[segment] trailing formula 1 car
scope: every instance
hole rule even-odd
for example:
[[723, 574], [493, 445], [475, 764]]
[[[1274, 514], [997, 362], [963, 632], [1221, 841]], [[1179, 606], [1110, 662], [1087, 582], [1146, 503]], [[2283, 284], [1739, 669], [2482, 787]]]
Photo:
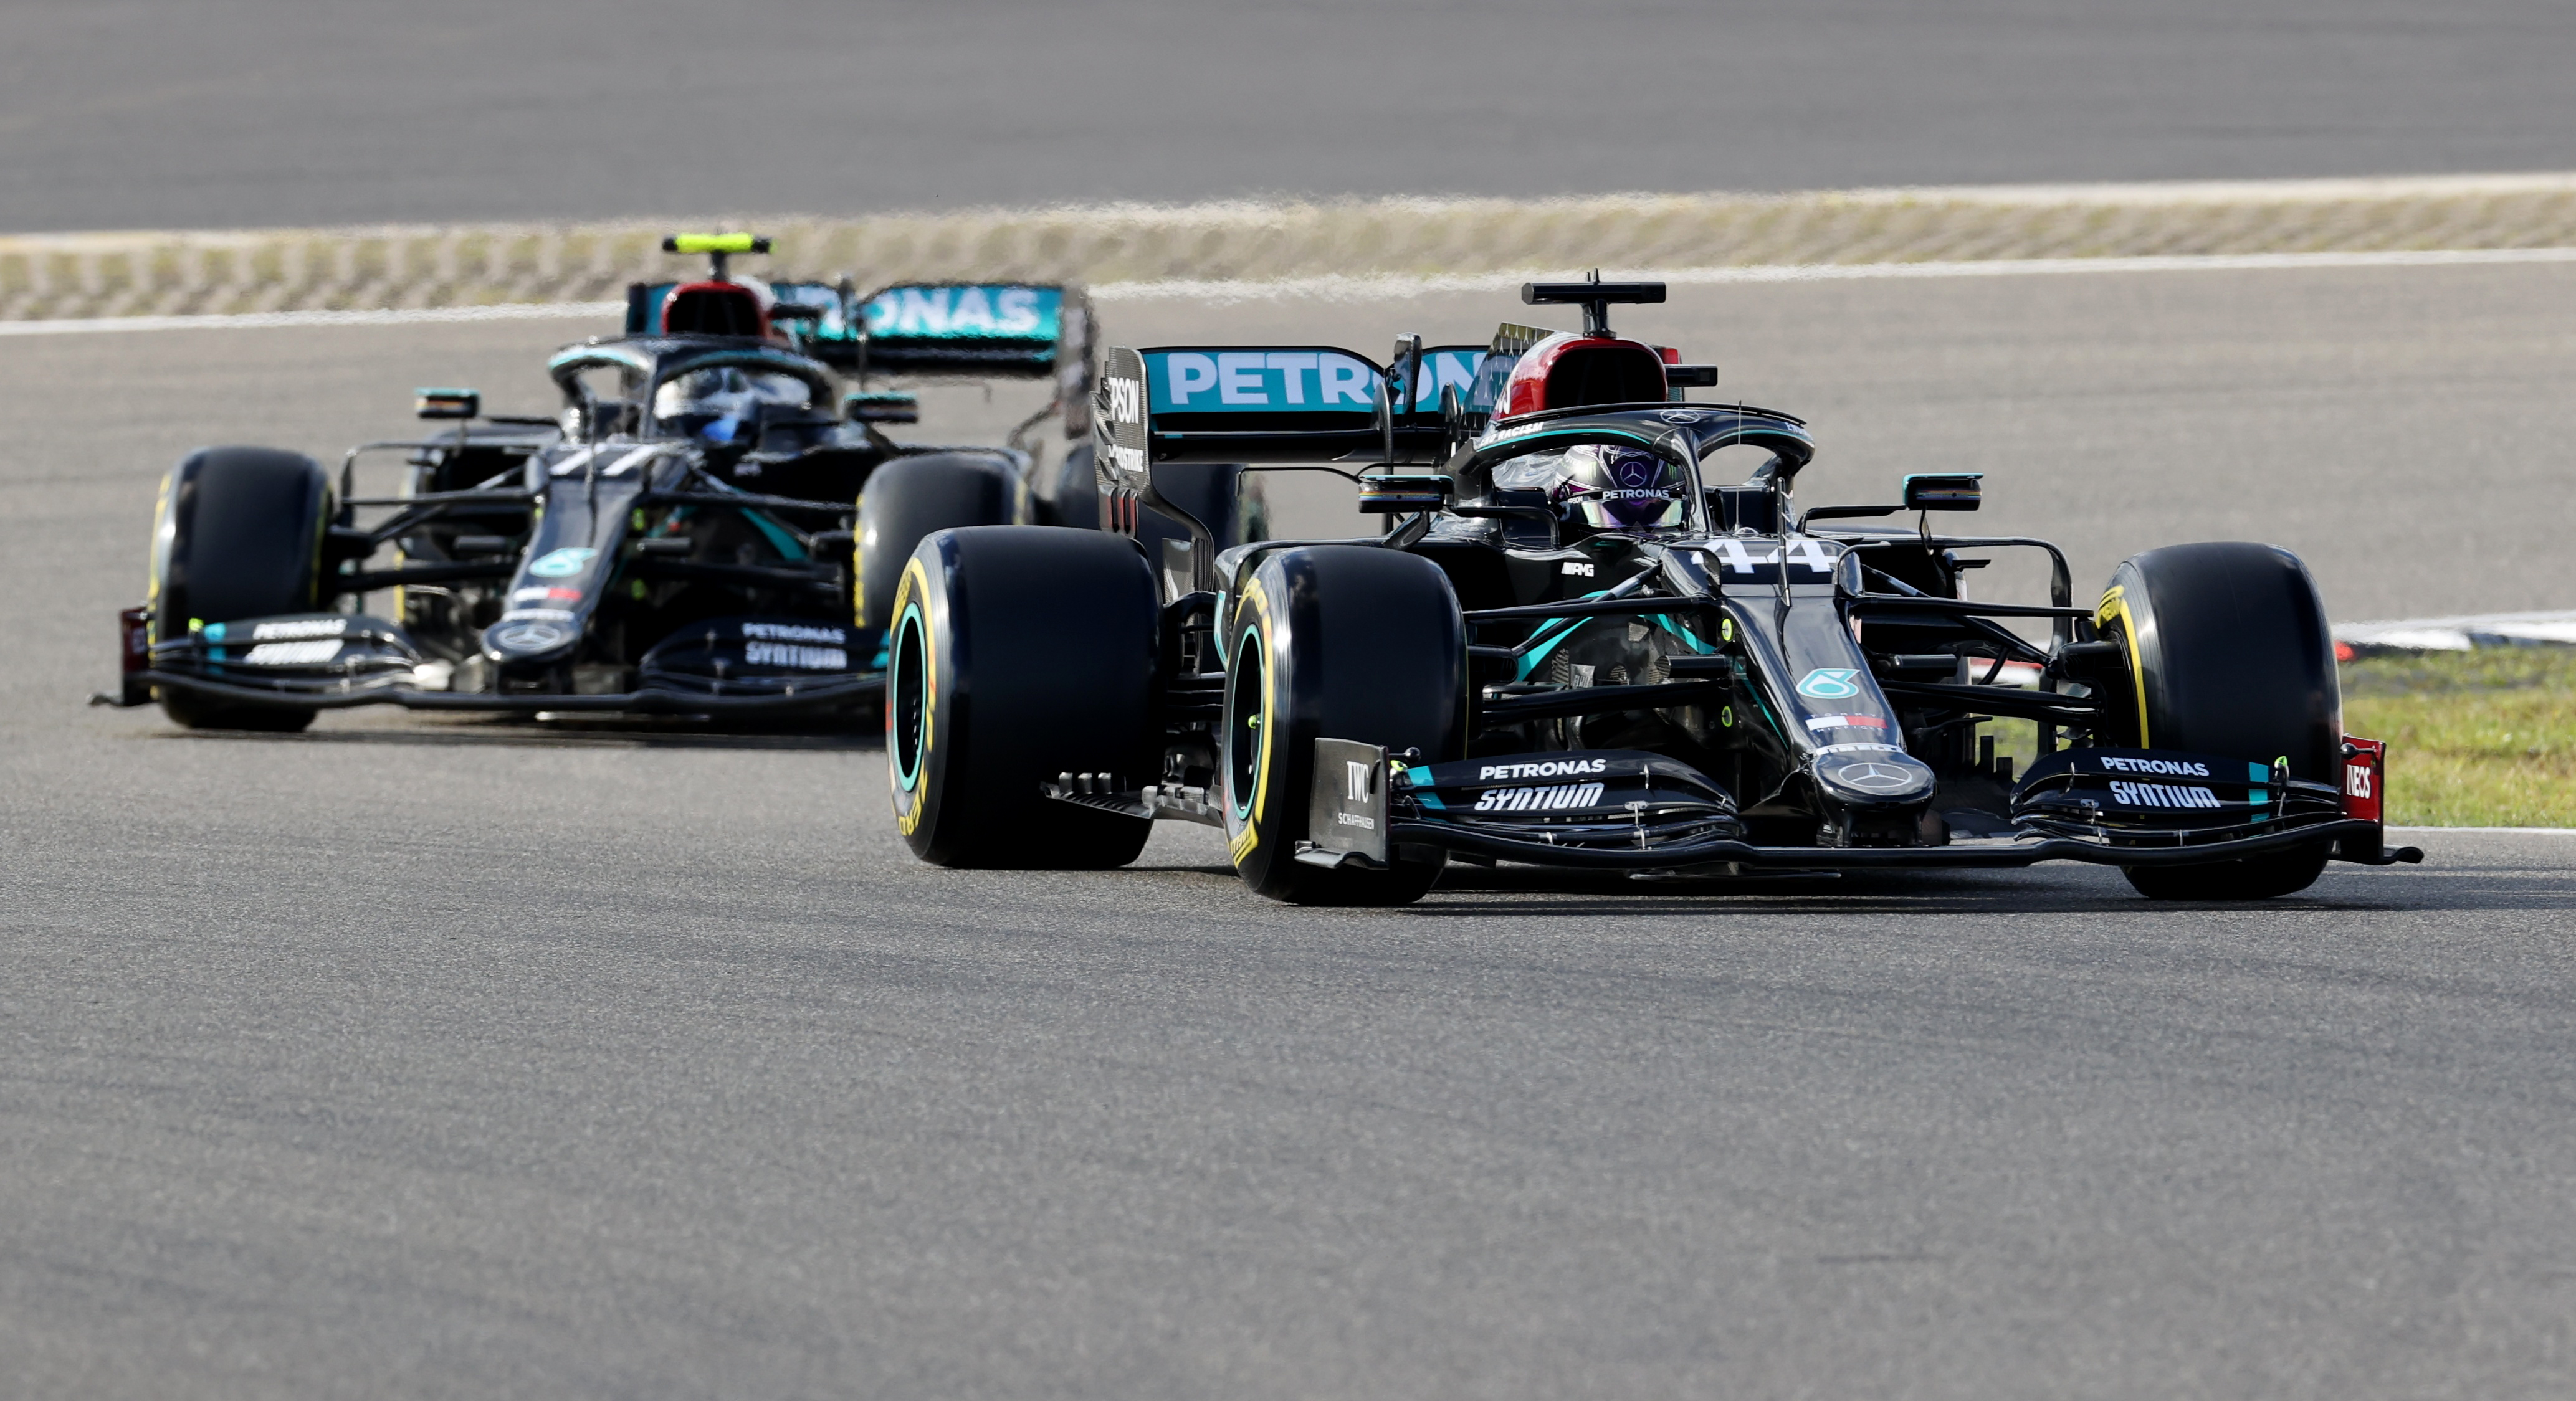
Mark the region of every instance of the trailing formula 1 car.
[[[1080, 295], [1052, 285], [905, 285], [861, 302], [849, 284], [769, 283], [728, 273], [729, 256], [768, 251], [765, 239], [719, 234], [668, 239], [665, 250], [711, 256], [707, 278], [632, 288], [625, 334], [567, 346], [547, 363], [564, 405], [558, 418], [483, 417], [475, 390], [421, 390], [419, 414], [453, 429], [351, 449], [335, 483], [310, 457], [270, 448], [205, 448], [183, 459], [163, 484], [147, 602], [126, 614], [122, 704], [158, 703], [189, 727], [302, 729], [319, 709], [375, 703], [444, 710], [725, 714], [865, 710], [882, 693], [882, 614], [916, 542], [940, 527], [1027, 524], [1096, 523], [1087, 440], [1048, 464], [1027, 435], [1051, 415], [1088, 439], [1088, 320]], [[916, 421], [912, 394], [868, 390], [869, 375], [1053, 378], [1058, 396], [999, 448], [898, 444], [877, 425]], [[358, 497], [352, 488], [362, 456], [404, 452], [408, 469], [397, 496]], [[367, 595], [389, 589], [390, 618], [353, 611]]]
[[[2382, 744], [2344, 736], [2325, 610], [2301, 562], [2263, 544], [2196, 544], [2153, 550], [2119, 565], [2097, 605], [2076, 606], [2064, 554], [2040, 539], [1933, 533], [1930, 513], [1975, 510], [1981, 481], [1964, 473], [1908, 477], [1899, 504], [1799, 508], [1794, 490], [1815, 449], [1803, 421], [1780, 411], [1681, 400], [1716, 371], [1609, 330], [1611, 305], [1663, 300], [1660, 283], [1525, 286], [1525, 301], [1583, 306], [1582, 332], [1504, 326], [1488, 346], [1429, 346], [1405, 337], [1387, 367], [1333, 347], [1171, 347], [1107, 352], [1095, 409], [1103, 532], [964, 529], [925, 538], [893, 602], [887, 717], [895, 819], [916, 854], [954, 865], [1115, 866], [1134, 858], [1157, 818], [1221, 826], [1242, 879], [1287, 902], [1379, 904], [1417, 899], [1452, 859], [1664, 876], [1864, 867], [2007, 867], [2061, 859], [2116, 865], [2150, 898], [2254, 899], [2306, 888], [2330, 858], [2373, 864], [2421, 859], [2382, 844]], [[1131, 523], [1150, 513], [1201, 523], [1223, 512], [1214, 463], [1357, 463], [1361, 507], [1393, 521], [1380, 539], [1222, 543], [1216, 528], [1141, 549]], [[1962, 590], [1969, 573], [2005, 550], [2039, 551], [2053, 576], [2048, 604], [1978, 601]], [[2036, 756], [2019, 775], [1986, 728], [2005, 718], [2033, 726]], [[1741, 482], [1705, 483], [1702, 469], [1733, 447], [1761, 462]], [[1844, 524], [1906, 513], [1915, 529]]]

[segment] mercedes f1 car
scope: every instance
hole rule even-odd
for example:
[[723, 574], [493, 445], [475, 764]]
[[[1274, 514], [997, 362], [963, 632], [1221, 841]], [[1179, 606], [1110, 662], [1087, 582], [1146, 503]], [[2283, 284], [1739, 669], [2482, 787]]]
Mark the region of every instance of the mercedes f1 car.
[[[769, 283], [728, 273], [729, 256], [768, 251], [765, 239], [717, 234], [667, 239], [665, 250], [711, 256], [707, 278], [631, 288], [625, 335], [570, 345], [547, 364], [564, 405], [558, 418], [483, 417], [475, 390], [421, 390], [418, 413], [454, 428], [351, 449], [335, 482], [312, 458], [270, 448], [214, 447], [189, 454], [162, 486], [147, 602], [125, 614], [122, 704], [158, 703], [187, 727], [299, 729], [320, 709], [379, 702], [441, 710], [725, 714], [866, 709], [882, 691], [882, 614], [917, 540], [950, 525], [1095, 524], [1089, 445], [1087, 311], [1079, 294], [1051, 285], [905, 285], [861, 301], [850, 284]], [[916, 396], [868, 388], [870, 375], [1053, 379], [1057, 396], [998, 449], [896, 443], [878, 425], [916, 421]], [[408, 467], [396, 496], [362, 497], [353, 488], [362, 457], [401, 452]], [[1055, 415], [1079, 443], [1050, 464], [1028, 435]], [[369, 593], [391, 591], [391, 618], [353, 611]]]
[[[1240, 877], [1264, 896], [1309, 903], [1402, 903], [1422, 896], [1448, 861], [1519, 863], [1650, 876], [1899, 867], [2009, 867], [2060, 859], [2116, 865], [2150, 898], [2265, 899], [2306, 888], [2331, 858], [2378, 865], [2421, 857], [2382, 844], [2383, 745], [2343, 735], [2327, 618], [2306, 568], [2268, 545], [2221, 543], [2155, 549], [2120, 564], [2097, 604], [2077, 606], [2065, 555], [2041, 539], [1935, 533], [1932, 514], [1976, 509], [1981, 481], [1964, 473], [1908, 477], [1899, 503], [1800, 509], [1795, 490], [1815, 451], [1805, 423], [1785, 412], [1683, 401], [1716, 372], [1609, 329], [1613, 304], [1664, 300], [1660, 283], [1593, 282], [1525, 286], [1524, 301], [1584, 307], [1579, 333], [1506, 325], [1487, 346], [1427, 346], [1407, 336], [1386, 367], [1338, 347], [1200, 346], [1107, 351], [1095, 405], [1101, 532], [952, 529], [925, 538], [893, 599], [887, 722], [894, 819], [913, 851], [954, 865], [1117, 866], [1134, 858], [1157, 818], [1222, 827]], [[1381, 538], [1223, 543], [1229, 464], [1355, 464], [1361, 508], [1390, 519]], [[1963, 584], [2002, 551], [2037, 551], [2053, 578], [2047, 604], [1975, 600]], [[2023, 772], [1995, 748], [1995, 721], [2030, 724], [2036, 750]], [[1735, 446], [1762, 463], [1743, 481], [1707, 483], [1702, 471]], [[1155, 516], [1191, 523], [1190, 539], [1145, 539]]]

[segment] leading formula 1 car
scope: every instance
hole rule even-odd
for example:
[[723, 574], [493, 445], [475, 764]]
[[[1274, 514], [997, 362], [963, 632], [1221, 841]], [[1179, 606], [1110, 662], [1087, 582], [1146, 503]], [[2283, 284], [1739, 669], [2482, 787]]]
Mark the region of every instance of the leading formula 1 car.
[[[1679, 401], [1716, 372], [1609, 329], [1611, 305], [1663, 300], [1661, 284], [1607, 284], [1525, 286], [1524, 301], [1584, 307], [1580, 333], [1506, 325], [1486, 347], [1400, 343], [1389, 367], [1331, 346], [1111, 349], [1095, 404], [1102, 533], [959, 529], [927, 536], [907, 566], [891, 615], [888, 741], [896, 825], [922, 858], [955, 865], [1113, 866], [1134, 858], [1156, 818], [1221, 826], [1240, 877], [1263, 895], [1303, 903], [1397, 903], [1419, 898], [1451, 859], [1664, 875], [1861, 867], [2000, 867], [2063, 859], [2116, 865], [2150, 898], [2262, 899], [2306, 888], [2330, 858], [2373, 864], [2421, 859], [2382, 844], [2383, 745], [2343, 735], [2327, 619], [2307, 570], [2287, 552], [2251, 543], [2158, 548], [2120, 564], [2097, 605], [2075, 606], [2065, 556], [2043, 540], [1933, 533], [1930, 513], [1974, 510], [1982, 489], [1972, 474], [1910, 476], [1898, 504], [1800, 509], [1794, 490], [1815, 449], [1804, 423], [1776, 410]], [[1382, 539], [1219, 544], [1215, 529], [1140, 549], [1140, 518], [1222, 519], [1222, 462], [1378, 463], [1356, 476], [1362, 508], [1395, 519]], [[2042, 551], [2054, 580], [2046, 605], [1972, 600], [1962, 583], [2004, 550]], [[2001, 717], [2033, 722], [2038, 754], [2018, 776], [1986, 727]], [[1704, 483], [1703, 465], [1741, 445], [1762, 463], [1742, 482]], [[1835, 524], [1906, 514], [1915, 529]], [[2016, 667], [2036, 685], [1997, 684]]]
[[[1087, 439], [1088, 318], [1080, 295], [1052, 285], [905, 285], [861, 302], [850, 284], [769, 283], [728, 273], [729, 256], [768, 251], [765, 239], [720, 234], [667, 239], [665, 250], [711, 256], [707, 278], [631, 288], [625, 334], [567, 346], [547, 364], [565, 405], [559, 418], [482, 417], [474, 390], [422, 390], [419, 413], [453, 430], [351, 449], [335, 484], [310, 457], [268, 448], [207, 448], [191, 454], [164, 481], [147, 603], [125, 614], [124, 705], [158, 703], [187, 727], [301, 729], [319, 709], [380, 702], [421, 709], [521, 712], [766, 713], [864, 708], [882, 689], [882, 611], [917, 540], [936, 528], [982, 524], [1094, 524], [1088, 443], [1047, 464], [1026, 435], [1052, 412]], [[916, 420], [913, 395], [867, 390], [867, 375], [1055, 378], [1057, 398], [997, 449], [895, 443], [876, 425]], [[406, 452], [408, 469], [398, 496], [362, 499], [351, 488], [362, 455]], [[392, 619], [343, 611], [373, 590], [394, 595]]]

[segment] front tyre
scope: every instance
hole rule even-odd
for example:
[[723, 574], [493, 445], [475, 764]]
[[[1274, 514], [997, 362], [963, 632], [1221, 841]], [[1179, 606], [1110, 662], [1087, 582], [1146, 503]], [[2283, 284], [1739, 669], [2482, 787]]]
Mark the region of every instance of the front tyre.
[[[155, 643], [185, 637], [196, 625], [315, 611], [323, 603], [321, 548], [334, 503], [326, 473], [314, 460], [299, 453], [256, 447], [217, 447], [195, 451], [177, 465], [165, 479], [156, 526], [149, 597], [150, 638]], [[314, 710], [209, 701], [166, 686], [157, 695], [165, 715], [182, 727], [294, 732], [310, 726]]]
[[1159, 612], [1153, 578], [1135, 544], [1124, 537], [1035, 526], [990, 526], [936, 531], [918, 545], [892, 591], [886, 705], [888, 759], [897, 828], [916, 855], [938, 865], [1020, 869], [1109, 868], [1132, 862], [1150, 835], [1152, 820], [1063, 802], [1043, 795], [1040, 785], [1066, 772], [1110, 774], [1130, 789], [1153, 777], [1150, 724]]
[[[2162, 548], [2134, 557], [2117, 568], [2097, 613], [2104, 638], [2124, 645], [2131, 667], [2126, 712], [2132, 733], [2115, 736], [2145, 747], [2195, 751], [2268, 764], [2284, 759], [2295, 778], [2334, 783], [2341, 777], [2339, 688], [2327, 615], [2312, 579], [2297, 557], [2271, 546], [2245, 543], [2206, 543]], [[2132, 886], [2150, 899], [2253, 900], [2291, 894], [2313, 884], [2331, 853], [2320, 845], [2236, 861], [2124, 869]]]
[[1433, 885], [1445, 861], [1440, 852], [1391, 847], [1389, 869], [1325, 868], [1295, 859], [1307, 829], [1315, 739], [1334, 738], [1420, 752], [1419, 764], [1459, 758], [1465, 739], [1465, 636], [1458, 602], [1445, 575], [1429, 560], [1371, 545], [1284, 548], [1262, 556], [1229, 621], [1224, 757], [1230, 853], [1242, 880], [1264, 896], [1296, 904], [1391, 905], [1416, 901]]

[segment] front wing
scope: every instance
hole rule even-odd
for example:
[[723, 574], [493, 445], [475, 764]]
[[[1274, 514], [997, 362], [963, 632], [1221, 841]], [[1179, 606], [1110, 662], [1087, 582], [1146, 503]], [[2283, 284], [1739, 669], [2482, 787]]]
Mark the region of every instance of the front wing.
[[229, 705], [307, 711], [382, 704], [417, 710], [512, 713], [553, 712], [672, 714], [785, 713], [832, 710], [881, 695], [885, 684], [881, 660], [840, 628], [796, 620], [723, 619], [696, 626], [646, 655], [634, 690], [595, 694], [544, 688], [454, 692], [421, 683], [431, 668], [400, 626], [363, 615], [320, 613], [211, 625], [184, 638], [148, 645], [141, 636], [141, 610], [127, 610], [122, 687], [95, 700], [130, 707], [152, 703], [155, 691], [176, 691]]
[[[2421, 862], [2420, 849], [2385, 847], [2380, 802], [2385, 746], [2369, 740], [2347, 740], [2342, 790], [2299, 783], [2293, 793], [2276, 778], [2265, 803], [2234, 802], [2218, 823], [2125, 824], [2088, 806], [2081, 826], [2062, 808], [2036, 806], [1993, 836], [1955, 837], [1940, 845], [1783, 846], [1748, 841], [1724, 791], [1668, 759], [1614, 751], [1544, 757], [1542, 762], [1488, 765], [1482, 780], [1434, 779], [1434, 771], [1389, 763], [1383, 749], [1350, 741], [1318, 739], [1308, 830], [1295, 859], [1322, 866], [1383, 867], [1396, 846], [1423, 846], [1478, 859], [1590, 870], [1713, 873], [1720, 869], [2010, 868], [2061, 860], [2130, 867], [2205, 864], [2330, 844], [2336, 859], [2371, 865]], [[1058, 800], [1141, 816], [1223, 823], [1214, 795], [1194, 790], [1118, 791], [1105, 775], [1065, 775], [1043, 789]]]

